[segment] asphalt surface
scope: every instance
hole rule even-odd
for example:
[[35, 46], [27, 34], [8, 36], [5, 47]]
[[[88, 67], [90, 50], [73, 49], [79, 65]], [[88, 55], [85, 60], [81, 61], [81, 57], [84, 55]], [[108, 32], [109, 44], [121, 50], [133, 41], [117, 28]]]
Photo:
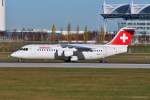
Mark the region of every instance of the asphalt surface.
[[109, 64], [93, 63], [0, 63], [0, 67], [12, 67], [25, 68], [23, 67], [31, 68], [29, 67], [36, 68], [42, 67], [53, 68], [148, 68], [148, 69], [150, 68], [150, 64]]

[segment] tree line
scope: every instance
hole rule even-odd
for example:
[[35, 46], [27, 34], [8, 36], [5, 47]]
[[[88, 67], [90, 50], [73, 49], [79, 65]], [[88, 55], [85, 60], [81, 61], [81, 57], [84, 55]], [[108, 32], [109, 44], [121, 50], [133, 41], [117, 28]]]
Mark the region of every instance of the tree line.
[[56, 43], [65, 41], [69, 42], [69, 43], [73, 41], [77, 42], [82, 41], [84, 43], [86, 43], [88, 41], [98, 41], [96, 42], [110, 41], [114, 36], [114, 34], [104, 33], [104, 29], [102, 27], [99, 33], [99, 31], [91, 31], [89, 30], [87, 25], [85, 25], [83, 33], [80, 33], [80, 27], [81, 26], [77, 25], [75, 33], [72, 33], [71, 28], [71, 24], [69, 23], [67, 27], [67, 34], [64, 34], [63, 28], [60, 29], [60, 33], [57, 33], [57, 27], [53, 24], [50, 30], [52, 31], [49, 33], [45, 31], [35, 31], [31, 30], [29, 31], [25, 31], [25, 28], [23, 31], [19, 31], [19, 32], [15, 30], [12, 32], [8, 32], [4, 33], [5, 35], [0, 34], [1, 37], [6, 37], [13, 41], [48, 41], [52, 43]]

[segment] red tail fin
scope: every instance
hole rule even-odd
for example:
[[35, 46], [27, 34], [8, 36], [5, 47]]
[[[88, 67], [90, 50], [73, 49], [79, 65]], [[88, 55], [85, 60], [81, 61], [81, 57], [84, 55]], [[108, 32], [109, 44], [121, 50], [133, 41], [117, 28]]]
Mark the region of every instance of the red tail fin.
[[127, 45], [131, 44], [132, 40], [135, 30], [136, 29], [130, 28], [124, 28], [120, 29], [120, 30], [114, 38], [110, 43], [107, 44], [111, 45]]

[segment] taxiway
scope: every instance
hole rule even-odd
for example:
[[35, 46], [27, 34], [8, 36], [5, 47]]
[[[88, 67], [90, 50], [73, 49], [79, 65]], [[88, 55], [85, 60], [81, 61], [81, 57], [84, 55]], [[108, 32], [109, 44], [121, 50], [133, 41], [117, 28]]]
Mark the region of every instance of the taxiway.
[[16, 67], [20, 68], [18, 67], [22, 68], [27, 67], [27, 68], [31, 67], [32, 68], [36, 68], [37, 66], [37, 68], [41, 67], [54, 68], [150, 68], [150, 64], [109, 64], [93, 63], [0, 63], [0, 67]]

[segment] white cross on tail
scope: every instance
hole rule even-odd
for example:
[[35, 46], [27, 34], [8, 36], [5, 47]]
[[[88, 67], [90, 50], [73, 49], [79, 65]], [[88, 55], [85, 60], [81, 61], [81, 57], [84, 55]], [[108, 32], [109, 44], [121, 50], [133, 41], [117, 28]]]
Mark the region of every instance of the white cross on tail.
[[129, 39], [128, 38], [125, 33], [122, 34], [124, 35], [119, 38], [123, 41], [123, 43], [127, 42], [125, 41]]

